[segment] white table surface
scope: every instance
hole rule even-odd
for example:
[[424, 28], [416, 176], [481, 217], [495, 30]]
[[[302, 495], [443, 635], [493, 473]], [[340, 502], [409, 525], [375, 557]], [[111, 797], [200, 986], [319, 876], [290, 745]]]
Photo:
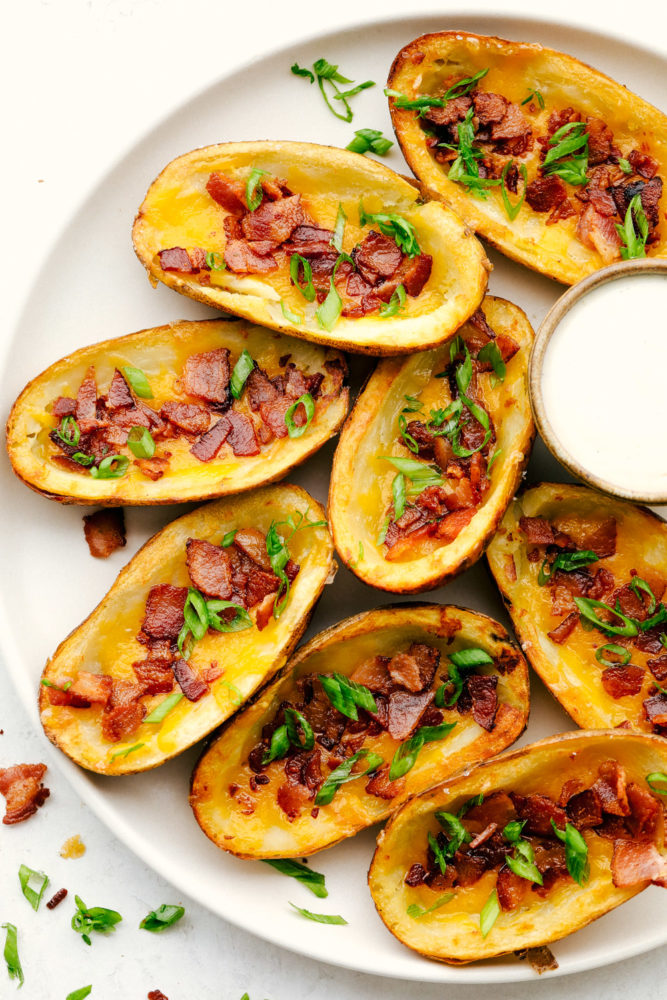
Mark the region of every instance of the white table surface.
[[[68, 218], [105, 171], [159, 119], [222, 74], [273, 48], [348, 24], [407, 12], [400, 0], [366, 2], [340, 0], [324, 5], [318, 0], [92, 0], [21, 0], [3, 8], [4, 51], [0, 66], [3, 106], [4, 154], [2, 160], [3, 221], [0, 254], [4, 284], [4, 329], [9, 335], [36, 270]], [[19, 947], [26, 979], [22, 1000], [63, 1000], [74, 988], [93, 983], [92, 1000], [141, 1000], [157, 986], [172, 1000], [238, 1000], [246, 990], [252, 1000], [364, 1000], [381, 994], [385, 1000], [402, 1000], [414, 986], [339, 970], [273, 947], [215, 917], [179, 895], [119, 843], [92, 814], [53, 767], [47, 777], [52, 796], [34, 819], [15, 827], [0, 827], [0, 922], [11, 921], [19, 926]], [[420, 0], [411, 13], [434, 11], [434, 28], [456, 25], [445, 12], [468, 9], [551, 17], [667, 49], [667, 7], [659, 0], [559, 0], [548, 15], [535, 0], [507, 0], [506, 4]], [[661, 949], [631, 960], [578, 976], [490, 988], [495, 1000], [523, 1000], [538, 995], [546, 1000], [572, 995], [581, 1000], [667, 997], [667, 953]], [[45, 759], [44, 736], [34, 731], [4, 672], [0, 673], [0, 765]], [[75, 891], [89, 904], [117, 908], [125, 918], [115, 933], [86, 947], [69, 927]], [[52, 890], [67, 885], [71, 895], [57, 910], [34, 913], [19, 892], [17, 872], [20, 862], [50, 874]], [[186, 915], [179, 925], [159, 936], [137, 930], [140, 918], [162, 902], [185, 904]], [[420, 1000], [435, 1000], [446, 992], [461, 1000], [474, 1000], [482, 988], [418, 985]], [[78, 832], [88, 848], [82, 860], [63, 860], [58, 853], [64, 839]], [[0, 997], [12, 997], [15, 985], [6, 980], [0, 957]]]

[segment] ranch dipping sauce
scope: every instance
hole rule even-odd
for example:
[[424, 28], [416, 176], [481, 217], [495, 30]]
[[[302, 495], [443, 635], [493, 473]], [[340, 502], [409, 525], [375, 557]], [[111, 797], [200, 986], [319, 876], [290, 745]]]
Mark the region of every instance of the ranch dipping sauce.
[[586, 473], [598, 481], [591, 484], [650, 502], [667, 502], [667, 273], [643, 271], [603, 282], [580, 296], [560, 320], [547, 343], [542, 358], [540, 383], [543, 413], [556, 440], [547, 443], [565, 463], [581, 467], [573, 470], [586, 479]]

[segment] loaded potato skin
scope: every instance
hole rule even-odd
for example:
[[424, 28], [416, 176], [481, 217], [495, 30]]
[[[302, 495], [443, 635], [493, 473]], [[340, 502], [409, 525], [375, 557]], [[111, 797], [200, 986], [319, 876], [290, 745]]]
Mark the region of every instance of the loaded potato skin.
[[489, 566], [509, 610], [517, 636], [532, 666], [572, 718], [583, 728], [612, 728], [616, 726], [663, 735], [667, 732], [667, 698], [661, 689], [667, 674], [667, 658], [662, 637], [667, 617], [663, 599], [667, 577], [667, 525], [651, 510], [573, 484], [541, 483], [526, 489], [512, 502], [487, 552]]
[[478, 306], [486, 288], [489, 265], [481, 245], [453, 212], [439, 202], [425, 202], [415, 186], [383, 165], [353, 152], [305, 143], [277, 142], [226, 143], [193, 151], [172, 161], [151, 185], [132, 228], [135, 251], [153, 282], [160, 281], [185, 295], [290, 335], [363, 353], [376, 354], [407, 353], [446, 341]]
[[[381, 832], [369, 873], [369, 888], [381, 919], [398, 939], [424, 956], [452, 964], [471, 962], [548, 944], [576, 931], [654, 883], [665, 887], [667, 880], [662, 791], [664, 787], [667, 746], [659, 737], [615, 731], [565, 733], [503, 754], [418, 795], [400, 808]], [[443, 863], [443, 874], [434, 853], [436, 848]]]
[[[516, 740], [526, 724], [530, 704], [526, 663], [498, 622], [457, 606], [413, 605], [376, 609], [343, 621], [310, 640], [288, 663], [282, 675], [249, 707], [234, 718], [204, 752], [193, 773], [190, 800], [196, 818], [206, 835], [223, 849], [244, 858], [300, 857], [319, 851], [388, 816], [400, 803], [444, 776], [494, 754]], [[278, 746], [282, 729], [296, 721], [297, 733], [294, 745]], [[343, 696], [358, 700], [351, 707]]]
[[7, 448], [15, 474], [32, 489], [62, 503], [121, 505], [163, 504], [206, 499], [244, 491], [277, 480], [315, 451], [338, 429], [348, 409], [347, 366], [342, 353], [278, 334], [244, 321], [183, 321], [143, 331], [81, 349], [54, 364], [28, 384], [13, 406], [7, 425]]
[[418, 353], [407, 359], [381, 360], [361, 393], [343, 429], [335, 455], [329, 494], [329, 513], [336, 549], [348, 567], [367, 584], [396, 593], [417, 593], [440, 585], [472, 565], [481, 555], [516, 490], [529, 456], [535, 430], [528, 397], [527, 367], [534, 334], [525, 314], [513, 303], [488, 295], [480, 308], [460, 330], [455, 341], [438, 350]]
[[604, 74], [569, 56], [534, 43], [516, 42], [457, 30], [422, 36], [403, 48], [394, 61], [388, 80], [392, 120], [403, 154], [425, 190], [453, 208], [476, 232], [504, 254], [567, 285], [626, 255], [630, 244], [623, 234], [632, 200], [630, 236], [638, 235], [645, 220], [647, 231], [631, 256], [667, 256], [667, 231], [664, 218], [667, 171], [667, 116]]
[[106, 596], [88, 618], [63, 641], [46, 664], [40, 686], [39, 703], [41, 722], [49, 739], [79, 765], [101, 774], [118, 775], [155, 768], [202, 738], [233, 713], [281, 668], [305, 629], [316, 602], [333, 569], [333, 548], [321, 507], [300, 487], [282, 484], [257, 490], [246, 496], [222, 499], [184, 515], [153, 536], [124, 568]]

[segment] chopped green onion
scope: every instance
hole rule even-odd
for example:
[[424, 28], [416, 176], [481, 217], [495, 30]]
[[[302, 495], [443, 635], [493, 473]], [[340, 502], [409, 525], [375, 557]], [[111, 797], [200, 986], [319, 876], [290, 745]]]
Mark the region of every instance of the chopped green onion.
[[359, 225], [363, 227], [367, 225], [376, 225], [383, 234], [393, 238], [400, 250], [411, 258], [421, 254], [414, 225], [402, 216], [395, 213], [367, 213], [363, 206], [363, 200], [359, 202]]
[[[574, 602], [582, 618], [591, 622], [594, 626], [603, 631], [627, 637], [637, 636], [639, 630], [636, 623], [619, 610], [612, 608], [603, 602], [587, 598], [574, 597]], [[615, 626], [600, 619], [595, 612], [596, 608], [603, 609], [620, 620], [623, 624]]]
[[314, 913], [306, 909], [301, 908], [290, 902], [289, 905], [302, 916], [312, 921], [325, 924], [334, 925], [347, 925], [348, 922], [341, 915], [330, 915]]
[[447, 858], [444, 852], [440, 846], [436, 837], [429, 831], [428, 834], [428, 840], [429, 846], [439, 867], [441, 874], [445, 875], [447, 867]]
[[667, 775], [663, 772], [652, 772], [646, 776], [646, 781], [652, 791], [660, 795], [667, 795]]
[[261, 178], [268, 172], [258, 168], [253, 168], [247, 178], [245, 190], [245, 197], [247, 208], [252, 212], [256, 210], [262, 202], [264, 195], [263, 189], [261, 185]]
[[56, 431], [56, 436], [62, 440], [66, 445], [75, 446], [79, 443], [80, 437], [80, 429], [76, 420], [71, 416], [67, 416], [62, 419], [61, 423]]
[[89, 996], [92, 991], [92, 985], [88, 985], [80, 988], [68, 994], [65, 1000], [84, 1000]]
[[278, 577], [280, 582], [274, 605], [273, 615], [277, 619], [284, 609], [288, 600], [291, 584], [285, 572], [285, 568], [290, 558], [286, 543], [277, 530], [276, 523], [272, 522], [266, 536], [266, 548], [273, 571]]
[[500, 906], [496, 889], [494, 889], [489, 896], [484, 905], [480, 914], [480, 931], [483, 938], [487, 937], [500, 914]]
[[543, 586], [551, 581], [556, 571], [571, 572], [598, 560], [598, 555], [591, 550], [585, 550], [573, 552], [559, 552], [551, 565], [545, 557], [538, 574], [538, 585]]
[[38, 910], [43, 895], [46, 888], [49, 883], [49, 878], [45, 873], [36, 871], [21, 863], [18, 874], [21, 890], [24, 896], [28, 901], [34, 910]]
[[414, 903], [409, 905], [407, 909], [407, 915], [413, 919], [420, 919], [445, 905], [453, 899], [455, 894], [450, 892], [440, 897], [428, 908], [423, 908]]
[[210, 251], [205, 254], [205, 261], [208, 268], [217, 271], [221, 271], [226, 269], [226, 264], [220, 254]]
[[303, 321], [303, 315], [290, 309], [284, 300], [281, 299], [281, 309], [284, 317], [290, 322], [296, 325], [300, 325]]
[[128, 446], [134, 455], [140, 459], [147, 459], [153, 457], [156, 449], [155, 442], [148, 429], [144, 426], [133, 426], [130, 430], [127, 441]]
[[641, 194], [636, 194], [628, 205], [623, 224], [616, 224], [616, 230], [622, 241], [621, 256], [623, 260], [643, 258], [646, 256], [645, 247], [649, 231], [648, 221], [641, 200]]
[[634, 576], [629, 586], [633, 593], [638, 597], [640, 601], [642, 600], [640, 592], [641, 590], [649, 596], [649, 606], [646, 610], [647, 616], [651, 616], [655, 612], [656, 606], [656, 599], [651, 588], [647, 582], [638, 576]]
[[393, 293], [388, 303], [384, 303], [380, 306], [379, 311], [380, 317], [385, 319], [390, 318], [398, 314], [402, 309], [406, 301], [406, 293], [403, 284], [399, 284]]
[[414, 109], [422, 110], [431, 106], [444, 107], [449, 100], [468, 94], [489, 71], [488, 66], [471, 77], [464, 78], [451, 86], [441, 98], [424, 96], [414, 99], [410, 99], [396, 91], [385, 89], [385, 95], [396, 98], [394, 102], [397, 108]]
[[418, 397], [410, 395], [405, 395], [404, 398], [407, 404], [401, 411], [403, 413], [412, 413], [420, 411], [422, 408], [422, 404]]
[[182, 699], [184, 697], [182, 692], [176, 691], [169, 695], [158, 705], [154, 708], [148, 716], [144, 719], [144, 723], [149, 723], [154, 724], [161, 723], [164, 719]]
[[221, 547], [226, 548], [232, 545], [233, 543], [238, 529], [232, 529], [224, 535], [221, 543]]
[[318, 898], [325, 898], [329, 895], [325, 885], [325, 875], [313, 870], [306, 865], [291, 859], [263, 859], [264, 862], [283, 874], [295, 879], [305, 886]]
[[[290, 275], [292, 283], [294, 284], [308, 302], [314, 301], [316, 294], [312, 276], [312, 268], [310, 262], [299, 254], [295, 253], [290, 256]], [[303, 271], [303, 275], [304, 285], [300, 284], [300, 267]]]
[[505, 855], [505, 862], [513, 873], [520, 877], [538, 885], [543, 885], [543, 878], [536, 865], [533, 849], [528, 841], [519, 839], [514, 842], [514, 855]]
[[514, 820], [507, 823], [503, 829], [502, 836], [511, 843], [514, 843], [520, 839], [523, 828], [525, 826], [526, 820]]
[[245, 348], [241, 353], [234, 367], [230, 382], [230, 390], [235, 400], [240, 398], [247, 379], [255, 367], [255, 361]]
[[71, 459], [84, 467], [90, 467], [95, 461], [94, 457], [81, 452], [75, 452], [71, 457]]
[[550, 148], [547, 153], [542, 165], [542, 170], [545, 175], [557, 175], [570, 184], [580, 186], [588, 183], [586, 172], [588, 168], [589, 150], [587, 125], [582, 122], [569, 122], [552, 135], [549, 141]]
[[524, 164], [519, 164], [518, 168], [523, 180], [523, 192], [517, 202], [513, 206], [510, 200], [506, 184], [507, 173], [513, 164], [513, 160], [509, 160], [504, 167], [501, 176], [501, 193], [504, 206], [510, 221], [514, 221], [518, 215], [525, 200], [527, 185], [527, 170]]
[[[227, 633], [241, 631], [253, 627], [253, 623], [252, 619], [245, 608], [233, 602], [216, 599], [206, 600], [206, 607], [208, 618], [208, 627], [222, 633]], [[217, 611], [234, 609], [235, 615], [231, 621], [227, 621], [220, 618]]]
[[331, 676], [325, 675], [318, 675], [319, 680], [326, 695], [337, 710], [354, 721], [358, 720], [357, 706], [369, 712], [375, 713], [378, 709], [374, 698], [370, 690], [363, 685], [353, 681], [348, 677], [339, 673], [335, 673]]
[[[343, 784], [364, 776], [377, 769], [383, 762], [381, 756], [362, 748], [346, 760], [333, 771], [332, 771], [318, 791], [314, 801], [316, 806], [328, 805], [333, 799], [337, 791]], [[352, 769], [357, 762], [366, 757], [367, 768], [360, 772], [352, 773]]]
[[345, 226], [347, 219], [346, 214], [341, 203], [339, 203], [335, 223], [333, 235], [331, 239], [332, 246], [337, 250], [339, 254], [343, 252], [343, 241]]
[[470, 842], [472, 837], [461, 822], [461, 817], [445, 811], [440, 810], [435, 813], [435, 818], [447, 834], [448, 842], [445, 853], [447, 857], [452, 858], [464, 843]]
[[536, 100], [541, 110], [544, 110], [545, 106], [545, 102], [543, 96], [540, 91], [534, 89], [529, 92], [527, 97], [521, 102], [521, 107], [529, 103], [534, 100]]
[[[314, 745], [314, 734], [312, 728], [303, 714], [296, 709], [288, 708], [285, 711], [285, 721], [288, 737], [291, 744], [296, 747], [303, 750], [311, 750]], [[304, 735], [302, 740], [301, 733]]]
[[577, 828], [567, 821], [564, 831], [558, 829], [553, 819], [551, 819], [551, 825], [558, 839], [565, 843], [566, 862], [569, 874], [582, 888], [588, 880], [589, 876], [588, 848], [582, 835]]
[[[315, 403], [310, 393], [305, 393], [289, 406], [285, 414], [284, 420], [288, 430], [288, 434], [290, 438], [299, 438], [307, 431], [311, 423], [315, 413]], [[303, 406], [306, 414], [306, 422], [298, 427], [294, 421], [293, 417], [296, 410], [301, 405]]]
[[127, 456], [119, 454], [114, 454], [103, 459], [99, 466], [92, 466], [90, 470], [92, 478], [106, 479], [119, 478], [125, 475], [130, 461]]
[[314, 75], [311, 71], [306, 68], [298, 66], [298, 63], [294, 63], [291, 67], [291, 72], [296, 75], [308, 78], [310, 83], [314, 83], [315, 79]]
[[[357, 85], [346, 91], [339, 90], [338, 83], [353, 83], [351, 79], [344, 77], [338, 70], [338, 65], [332, 64], [322, 57], [313, 64], [312, 71], [300, 66], [296, 63], [291, 66], [291, 73], [308, 79], [311, 84], [317, 80], [318, 86], [322, 96], [329, 110], [338, 118], [347, 122], [352, 121], [353, 113], [347, 101], [364, 90], [375, 85], [374, 81], [369, 80]], [[329, 84], [333, 92], [331, 95], [334, 100], [340, 101], [345, 110], [340, 112], [333, 106], [325, 89], [325, 82]]]
[[344, 260], [353, 263], [352, 259], [349, 255], [341, 253], [334, 266], [330, 281], [330, 288], [326, 298], [322, 304], [316, 309], [316, 317], [320, 326], [330, 333], [338, 320], [342, 311], [342, 300], [335, 286], [335, 280], [336, 274], [340, 265]]
[[[630, 651], [619, 645], [615, 644], [605, 644], [596, 650], [595, 655], [597, 661], [608, 667], [619, 666], [626, 666], [630, 661], [631, 655]], [[610, 653], [621, 657], [620, 663], [618, 660], [611, 660], [607, 658], [606, 653]]]
[[375, 85], [375, 82], [369, 80], [357, 85], [354, 87], [334, 95], [334, 99], [344, 101]]
[[185, 915], [185, 910], [183, 906], [178, 905], [162, 904], [157, 909], [150, 912], [142, 920], [139, 925], [139, 929], [144, 929], [153, 933], [159, 933], [179, 921]]
[[71, 921], [72, 928], [81, 935], [85, 943], [91, 945], [90, 933], [94, 932], [106, 934], [114, 930], [116, 924], [122, 921], [122, 916], [116, 911], [101, 907], [87, 908], [79, 896], [75, 894], [75, 901], [77, 909]]
[[386, 516], [382, 524], [376, 541], [376, 545], [380, 546], [384, 544], [386, 538], [386, 534], [390, 523], [390, 519], [389, 516]]
[[397, 473], [392, 483], [392, 492], [395, 520], [398, 520], [404, 512], [406, 504], [406, 491], [405, 478], [402, 473]]
[[403, 776], [412, 769], [424, 744], [445, 738], [455, 727], [457, 723], [444, 723], [440, 725], [420, 727], [408, 740], [399, 745], [394, 755], [389, 771], [389, 780], [393, 781]]
[[360, 154], [364, 154], [370, 151], [377, 155], [384, 156], [394, 143], [390, 140], [384, 137], [381, 131], [373, 129], [363, 129], [355, 131], [355, 137], [346, 147], [346, 149]]
[[4, 958], [6, 963], [8, 974], [11, 979], [15, 978], [19, 980], [19, 987], [23, 985], [24, 981], [24, 976], [18, 953], [17, 929], [16, 926], [10, 923], [3, 923], [2, 928], [6, 930], [6, 937], [4, 949]]
[[487, 463], [487, 477], [489, 474], [492, 466], [495, 461], [501, 456], [502, 452], [502, 448], [496, 448], [493, 453], [490, 457]]
[[264, 766], [272, 762], [273, 760], [280, 759], [286, 755], [289, 749], [290, 743], [286, 724], [281, 726], [276, 729], [272, 735], [269, 748], [265, 752], [262, 758], [262, 765]]
[[130, 385], [136, 396], [143, 398], [153, 398], [153, 394], [147, 377], [141, 369], [130, 366], [126, 366], [122, 368], [122, 372], [126, 380]]
[[419, 444], [407, 429], [407, 421], [403, 411], [399, 416], [398, 421], [399, 431], [404, 442], [410, 451], [417, 455], [419, 454]]
[[495, 375], [498, 380], [502, 382], [506, 376], [506, 366], [504, 362], [499, 348], [495, 341], [490, 341], [480, 349], [476, 359], [482, 362], [491, 364]]
[[628, 175], [633, 173], [633, 169], [630, 163], [627, 159], [621, 157], [618, 161], [618, 165], [622, 172]]
[[141, 742], [122, 748], [115, 752], [110, 755], [110, 760], [114, 760], [120, 757], [126, 757], [135, 752], [146, 745], [142, 742]]
[[444, 482], [439, 470], [425, 463], [412, 459], [389, 456], [378, 456], [383, 460], [388, 461], [414, 485], [409, 491], [412, 495], [420, 493], [429, 486], [442, 486]]
[[64, 683], [62, 687], [54, 683], [47, 679], [42, 679], [40, 683], [46, 687], [65, 692], [71, 687], [73, 681], [68, 681]]

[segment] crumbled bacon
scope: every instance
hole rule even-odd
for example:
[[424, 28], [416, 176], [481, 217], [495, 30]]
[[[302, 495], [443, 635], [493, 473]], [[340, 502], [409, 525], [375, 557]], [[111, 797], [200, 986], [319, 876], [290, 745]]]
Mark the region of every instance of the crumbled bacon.
[[643, 707], [646, 718], [650, 722], [655, 726], [667, 726], [667, 696], [660, 691], [654, 695], [646, 699], [643, 703]]
[[365, 787], [367, 793], [380, 798], [390, 800], [403, 793], [406, 783], [404, 778], [400, 778], [393, 781], [389, 779], [389, 765], [385, 764], [371, 777]]
[[525, 797], [515, 793], [509, 793], [520, 820], [527, 820], [524, 829], [526, 833], [542, 836], [553, 836], [553, 830], [551, 822], [552, 818], [559, 829], [563, 829], [567, 821], [567, 813], [546, 796], [539, 794], [531, 794]]
[[283, 250], [289, 255], [297, 253], [306, 258], [317, 255], [331, 253], [332, 247], [331, 241], [334, 235], [332, 230], [309, 224], [300, 224], [292, 232], [288, 242], [283, 245]]
[[471, 97], [467, 95], [464, 95], [447, 101], [443, 107], [432, 106], [425, 109], [424, 114], [425, 120], [439, 127], [441, 127], [453, 125], [464, 119], [472, 103]]
[[587, 126], [589, 157], [589, 164], [594, 165], [601, 164], [608, 161], [613, 152], [613, 142], [614, 138], [613, 133], [606, 123], [602, 120], [590, 116], [587, 120]]
[[641, 690], [645, 674], [644, 668], [629, 664], [624, 666], [619, 665], [605, 669], [601, 676], [601, 682], [606, 692], [614, 699], [637, 694]]
[[183, 371], [183, 383], [186, 392], [203, 399], [219, 408], [225, 409], [231, 406], [232, 399], [229, 388], [230, 376], [229, 351], [227, 348], [219, 348], [212, 351], [191, 355], [186, 360]]
[[246, 211], [245, 192], [245, 186], [243, 182], [230, 178], [223, 174], [212, 172], [206, 184], [206, 190], [215, 201], [228, 211], [239, 215]]
[[179, 247], [172, 247], [174, 248], [165, 249], [158, 252], [161, 269], [166, 272], [175, 272], [189, 274], [197, 273], [199, 269], [194, 266], [186, 249]]
[[605, 264], [610, 263], [619, 257], [620, 240], [614, 219], [597, 211], [593, 204], [588, 204], [578, 220], [576, 233], [579, 240], [585, 245], [597, 251]]
[[616, 519], [612, 517], [598, 519], [581, 517], [563, 517], [555, 519], [554, 524], [557, 529], [570, 537], [578, 550], [592, 550], [600, 559], [614, 555], [616, 551], [616, 540], [617, 530]]
[[84, 534], [91, 556], [98, 558], [106, 558], [118, 548], [125, 546], [126, 542], [124, 514], [123, 508], [100, 509], [91, 515], [84, 516]]
[[614, 850], [611, 863], [612, 880], [616, 887], [630, 887], [644, 881], [648, 881], [661, 885], [667, 885], [667, 859], [659, 852], [654, 843], [641, 841], [617, 841], [614, 845]]
[[253, 423], [247, 415], [230, 408], [223, 418], [229, 425], [227, 440], [235, 456], [253, 456], [259, 454], [260, 446]]
[[76, 399], [60, 396], [55, 401], [52, 408], [52, 416], [58, 421], [59, 421], [68, 416], [74, 416], [76, 411]]
[[375, 656], [358, 665], [351, 675], [351, 680], [368, 688], [373, 692], [390, 693], [393, 683], [388, 667], [389, 657]]
[[288, 240], [294, 229], [305, 221], [300, 195], [295, 195], [275, 201], [265, 201], [256, 211], [246, 214], [243, 218], [241, 224], [244, 237], [249, 241], [267, 241], [277, 246]]
[[589, 788], [568, 797], [566, 803], [566, 811], [571, 822], [580, 829], [595, 827], [602, 822], [602, 804], [599, 796], [593, 788]]
[[148, 459], [137, 459], [133, 462], [139, 469], [141, 473], [153, 481], [159, 480], [165, 473], [169, 467], [169, 461], [167, 457], [155, 457]]
[[190, 449], [191, 453], [202, 462], [207, 462], [212, 460], [216, 456], [227, 439], [230, 431], [230, 425], [225, 416], [218, 421], [195, 442]]
[[226, 550], [205, 540], [189, 538], [186, 543], [186, 561], [190, 577], [195, 587], [209, 597], [228, 600], [232, 595], [230, 558]]
[[171, 424], [188, 433], [198, 435], [203, 434], [208, 428], [210, 420], [209, 409], [195, 404], [189, 404], [174, 401], [170, 401], [163, 404], [160, 411], [160, 416]]
[[272, 272], [278, 269], [278, 264], [270, 252], [270, 245], [266, 242], [260, 246], [265, 252], [261, 253], [250, 244], [242, 240], [228, 240], [223, 253], [223, 259], [230, 271], [240, 274], [264, 274]]
[[653, 179], [659, 167], [659, 163], [655, 158], [648, 154], [634, 148], [629, 154], [627, 158], [634, 171], [647, 180]]
[[526, 201], [535, 212], [547, 212], [567, 199], [567, 191], [563, 182], [559, 177], [553, 175], [544, 177], [537, 177], [526, 186]]
[[50, 910], [54, 909], [66, 898], [68, 894], [68, 890], [64, 888], [60, 888], [46, 903], [46, 907]]
[[624, 217], [634, 196], [640, 195], [640, 200], [648, 221], [650, 230], [659, 224], [659, 202], [662, 194], [663, 182], [661, 177], [655, 176], [650, 181], [629, 181], [613, 186], [611, 192], [620, 215]]
[[663, 809], [651, 792], [632, 781], [627, 787], [627, 797], [631, 812], [627, 820], [628, 826], [632, 835], [636, 839], [654, 839], [658, 833], [662, 834], [664, 825], [664, 818]]
[[172, 668], [172, 658], [156, 658], [150, 657], [145, 660], [133, 663], [133, 669], [138, 681], [146, 695], [153, 695], [172, 692], [174, 684], [174, 674]]
[[142, 630], [150, 636], [159, 639], [176, 639], [184, 623], [183, 611], [187, 595], [187, 587], [176, 587], [166, 584], [159, 584], [150, 589], [146, 603], [145, 617], [142, 624]]
[[462, 691], [457, 703], [457, 710], [462, 714], [472, 711], [473, 718], [476, 723], [488, 731], [493, 731], [498, 704], [497, 687], [498, 675], [480, 675], [472, 674], [465, 678]]
[[107, 395], [106, 404], [109, 409], [116, 409], [134, 406], [134, 400], [123, 374], [115, 368]]
[[544, 517], [531, 517], [521, 516], [519, 522], [519, 526], [526, 539], [530, 544], [545, 545], [554, 544], [554, 533], [551, 524]]
[[4, 768], [0, 768], [0, 792], [6, 800], [6, 807], [3, 823], [7, 825], [13, 825], [27, 819], [35, 813], [39, 807], [43, 805], [50, 792], [43, 784], [43, 778], [47, 770], [46, 764], [19, 764]]
[[530, 887], [530, 883], [525, 879], [517, 875], [507, 866], [503, 866], [499, 871], [496, 884], [496, 888], [498, 896], [498, 901], [503, 911], [511, 911], [521, 904], [526, 894]]
[[406, 653], [398, 653], [391, 658], [387, 668], [392, 680], [413, 692], [420, 692], [431, 686], [440, 658], [438, 650], [423, 643], [413, 643]]
[[401, 741], [408, 738], [416, 727], [423, 713], [433, 700], [434, 692], [429, 691], [419, 694], [398, 690], [389, 695], [387, 726], [389, 733], [393, 739]]
[[199, 677], [187, 661], [179, 657], [174, 663], [172, 668], [176, 680], [186, 698], [192, 702], [196, 702], [208, 692], [208, 684]]
[[609, 814], [617, 816], [627, 816], [630, 812], [626, 790], [626, 775], [624, 770], [616, 761], [610, 760], [602, 763], [599, 768], [599, 777], [592, 787], [601, 800], [603, 810]]
[[400, 265], [403, 258], [402, 252], [393, 239], [381, 233], [372, 230], [352, 253], [357, 268], [362, 277], [372, 285], [381, 277], [386, 278], [392, 276]]
[[667, 653], [662, 653], [660, 656], [653, 658], [647, 660], [647, 666], [657, 681], [661, 683], [667, 679]]

